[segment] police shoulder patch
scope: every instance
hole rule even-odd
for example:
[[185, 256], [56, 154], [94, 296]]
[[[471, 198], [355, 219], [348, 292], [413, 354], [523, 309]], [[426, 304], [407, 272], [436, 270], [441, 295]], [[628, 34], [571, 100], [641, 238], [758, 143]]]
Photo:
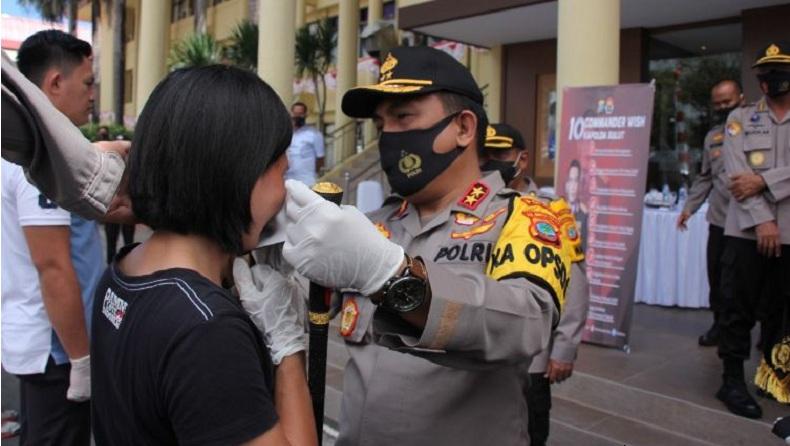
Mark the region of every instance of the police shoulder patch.
[[354, 297], [348, 297], [344, 303], [341, 312], [341, 317], [340, 334], [344, 337], [350, 336], [355, 330], [359, 316], [359, 309]]
[[736, 136], [741, 133], [742, 129], [742, 124], [738, 121], [732, 121], [728, 123], [726, 127], [726, 131], [727, 135], [732, 137]]
[[525, 278], [549, 291], [559, 310], [564, 305], [565, 295], [570, 279], [571, 251], [560, 234], [561, 221], [557, 214], [551, 209], [550, 204], [533, 197], [522, 197], [514, 200], [512, 210], [493, 249], [485, 272], [490, 278], [498, 280], [521, 277]]
[[391, 233], [387, 227], [381, 222], [377, 222], [373, 224], [379, 232], [380, 233], [386, 238], [389, 239], [391, 238]]

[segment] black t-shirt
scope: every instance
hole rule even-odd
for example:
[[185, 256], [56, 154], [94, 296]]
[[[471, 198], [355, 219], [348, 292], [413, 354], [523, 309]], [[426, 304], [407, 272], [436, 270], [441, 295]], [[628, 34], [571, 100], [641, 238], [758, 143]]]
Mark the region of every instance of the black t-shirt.
[[[92, 359], [92, 405], [93, 429], [97, 445], [231, 445], [251, 440], [273, 427], [278, 420], [273, 401], [273, 369], [270, 357], [259, 332], [236, 300], [227, 292], [192, 270], [182, 269], [163, 270], [147, 276], [125, 277], [114, 264], [108, 268], [97, 287], [93, 318], [91, 355]], [[125, 249], [118, 258], [129, 252]]]

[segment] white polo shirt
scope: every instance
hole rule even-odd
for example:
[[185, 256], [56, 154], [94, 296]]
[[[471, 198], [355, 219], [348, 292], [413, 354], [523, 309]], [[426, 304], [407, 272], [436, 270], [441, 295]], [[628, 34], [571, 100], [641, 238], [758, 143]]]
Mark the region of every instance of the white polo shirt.
[[291, 144], [286, 151], [289, 165], [285, 175], [285, 179], [294, 179], [302, 182], [310, 186], [314, 184], [316, 180], [315, 166], [317, 158], [322, 158], [325, 156], [323, 136], [320, 132], [313, 127], [305, 125], [298, 129], [294, 129]]
[[59, 207], [42, 195], [36, 187], [28, 183], [21, 167], [2, 160], [2, 359], [2, 365], [9, 372], [15, 374], [26, 374], [43, 373], [51, 352], [53, 331], [42, 300], [38, 273], [33, 264], [23, 230], [23, 226], [70, 226], [71, 220], [70, 213]]

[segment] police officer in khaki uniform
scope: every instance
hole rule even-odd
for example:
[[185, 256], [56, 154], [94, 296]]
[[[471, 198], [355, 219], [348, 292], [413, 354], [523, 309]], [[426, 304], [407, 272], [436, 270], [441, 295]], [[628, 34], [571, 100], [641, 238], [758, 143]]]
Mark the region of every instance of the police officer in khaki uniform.
[[724, 124], [729, 114], [743, 102], [741, 88], [736, 80], [722, 80], [712, 88], [711, 97], [716, 123], [705, 136], [703, 149], [701, 170], [694, 181], [684, 208], [678, 218], [677, 225], [680, 230], [685, 230], [687, 221], [700, 207], [707, 198], [709, 205], [706, 217], [709, 223], [709, 232], [707, 246], [707, 269], [710, 288], [709, 304], [714, 316], [714, 322], [708, 331], [699, 337], [698, 343], [702, 346], [713, 346], [718, 344], [719, 332], [718, 323], [718, 314], [720, 310], [720, 289], [721, 265], [720, 260], [724, 245], [724, 228], [730, 195], [727, 188], [729, 181], [725, 172], [722, 151], [724, 139]]
[[[356, 285], [359, 293], [345, 292], [340, 314], [342, 331], [350, 357], [345, 373], [338, 445], [433, 445], [526, 444], [526, 402], [520, 397], [526, 378], [526, 364], [546, 347], [569, 281], [570, 259], [559, 237], [559, 229], [546, 209], [533, 209], [506, 186], [498, 173], [481, 176], [477, 152], [482, 149], [487, 124], [482, 95], [468, 70], [446, 53], [427, 47], [395, 48], [383, 61], [379, 84], [351, 89], [343, 98], [343, 112], [353, 117], [372, 117], [381, 132], [379, 142], [382, 167], [395, 194], [379, 209], [368, 216], [382, 250], [397, 245], [407, 256], [406, 266], [384, 283]], [[349, 286], [334, 276], [359, 276], [381, 257], [370, 246], [366, 230], [352, 221], [351, 247], [337, 242], [348, 237], [351, 209], [305, 199], [300, 185], [289, 185], [300, 196], [285, 202], [291, 224], [283, 254], [304, 276], [328, 286]], [[347, 252], [356, 252], [359, 258], [347, 259]]]
[[[787, 274], [790, 269], [790, 43], [774, 42], [759, 52], [754, 68], [765, 96], [756, 103], [739, 108], [730, 114], [725, 125], [724, 154], [725, 169], [730, 176], [730, 191], [733, 198], [729, 205], [725, 228], [727, 239], [722, 261], [722, 294], [721, 334], [719, 352], [724, 368], [724, 383], [717, 395], [732, 413], [752, 418], [761, 418], [762, 410], [749, 393], [744, 380], [743, 361], [750, 356], [750, 331], [757, 319], [761, 319], [761, 326], [770, 327], [776, 324], [774, 318], [782, 318], [783, 308], [772, 308], [757, 313], [766, 298], [779, 303], [790, 301]], [[765, 286], [779, 285], [768, 294]], [[781, 293], [782, 297], [778, 299], [770, 293]]]
[[[571, 280], [559, 323], [552, 333], [549, 346], [534, 359], [529, 368], [529, 384], [525, 391], [528, 408], [528, 428], [531, 446], [545, 445], [549, 435], [551, 400], [550, 384], [563, 381], [571, 376], [588, 310], [589, 298], [589, 289], [584, 266], [584, 255], [580, 250], [578, 255], [574, 255], [571, 272]], [[522, 194], [535, 196], [546, 202], [556, 201], [556, 197], [551, 197], [540, 192], [536, 184], [526, 173], [528, 166], [528, 154], [524, 147], [523, 137], [518, 130], [506, 123], [490, 125], [487, 133], [481, 168], [484, 172], [498, 171], [510, 188], [518, 191]], [[575, 221], [568, 207], [568, 216], [575, 228]], [[577, 238], [577, 245], [581, 246], [581, 240]]]

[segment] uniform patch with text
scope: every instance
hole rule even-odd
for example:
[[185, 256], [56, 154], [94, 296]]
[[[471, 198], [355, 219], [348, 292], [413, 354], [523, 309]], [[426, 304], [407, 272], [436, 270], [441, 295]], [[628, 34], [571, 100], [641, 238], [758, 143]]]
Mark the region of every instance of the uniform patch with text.
[[550, 292], [559, 310], [564, 306], [565, 296], [570, 280], [571, 251], [559, 235], [561, 225], [559, 218], [549, 205], [533, 197], [520, 197], [513, 202], [513, 211], [505, 224], [495, 245], [486, 268], [486, 274], [493, 279], [498, 280], [522, 277], [542, 286]]
[[487, 263], [491, 255], [492, 247], [492, 243], [488, 242], [471, 242], [467, 243], [461, 243], [440, 247], [433, 260], [436, 263], [464, 262], [475, 263]]

